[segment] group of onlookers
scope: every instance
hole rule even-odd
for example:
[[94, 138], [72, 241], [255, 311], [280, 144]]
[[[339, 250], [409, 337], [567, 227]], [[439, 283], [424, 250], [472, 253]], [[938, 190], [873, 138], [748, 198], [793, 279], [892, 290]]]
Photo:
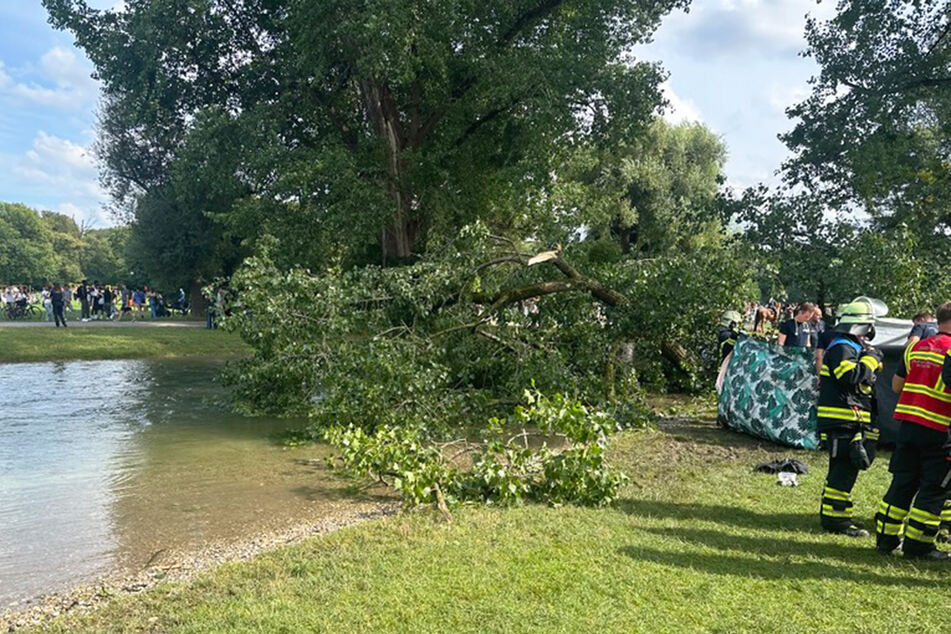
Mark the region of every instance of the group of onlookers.
[[[798, 304], [787, 304], [774, 299], [764, 304], [748, 304], [744, 315], [741, 330], [763, 335], [775, 335], [777, 342], [781, 347], [823, 349], [833, 331], [826, 326], [832, 315], [832, 307], [826, 308], [825, 315], [816, 303], [806, 301]], [[906, 345], [912, 345], [921, 339], [934, 335], [938, 331], [935, 317], [930, 311], [923, 311], [913, 317], [913, 327], [909, 335]]]
[[163, 294], [147, 286], [137, 287], [102, 285], [97, 281], [90, 284], [85, 280], [76, 288], [75, 295], [81, 305], [81, 316], [82, 320], [111, 319], [124, 320], [127, 316], [132, 320], [143, 317], [147, 310], [152, 319], [166, 316], [170, 314], [165, 304]]
[[[825, 315], [816, 303], [805, 302], [795, 305], [772, 300], [764, 304], [748, 304], [744, 314], [732, 311], [725, 312], [718, 329], [718, 346], [721, 365], [732, 350], [739, 332], [751, 333], [771, 339], [775, 336], [776, 343], [783, 348], [800, 348], [814, 351], [817, 370], [821, 367], [824, 354], [835, 335], [834, 327], [827, 327], [827, 322], [834, 324], [831, 308], [827, 308]], [[931, 312], [924, 311], [914, 315], [912, 328], [904, 345], [910, 346], [937, 333], [938, 329], [935, 317]]]
[[2, 299], [4, 312], [8, 318], [14, 318], [19, 315], [24, 314], [31, 301], [30, 290], [28, 287], [23, 287], [12, 285], [8, 285], [1, 290], [0, 297]]
[[180, 288], [177, 300], [169, 307], [161, 293], [147, 286], [137, 287], [103, 284], [84, 280], [76, 285], [47, 284], [40, 291], [35, 292], [27, 286], [15, 285], [0, 287], [0, 298], [7, 318], [12, 319], [27, 317], [41, 305], [45, 313], [45, 320], [65, 327], [67, 314], [75, 312], [75, 303], [79, 304], [80, 319], [84, 321], [95, 320], [118, 320], [142, 318], [147, 313], [153, 319], [171, 315], [170, 308], [184, 311], [188, 308], [184, 291]]

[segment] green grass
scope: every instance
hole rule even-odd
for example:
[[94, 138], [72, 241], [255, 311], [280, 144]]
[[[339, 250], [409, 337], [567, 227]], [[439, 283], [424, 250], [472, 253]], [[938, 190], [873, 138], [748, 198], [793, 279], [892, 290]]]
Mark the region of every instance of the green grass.
[[224, 357], [246, 354], [249, 350], [238, 336], [215, 330], [175, 327], [75, 328], [0, 328], [0, 362], [28, 362], [62, 360], [87, 360], [141, 358], [163, 358], [196, 356], [207, 357]]
[[[951, 598], [948, 593], [948, 568], [933, 564], [915, 564], [874, 554], [872, 539], [856, 540], [820, 533], [816, 513], [825, 464], [821, 454], [766, 449], [745, 438], [704, 425], [680, 424], [658, 432], [630, 432], [617, 437], [612, 446], [613, 457], [633, 478], [621, 502], [609, 509], [526, 507], [506, 510], [473, 508], [457, 511], [451, 525], [428, 513], [408, 514], [359, 526], [283, 548], [249, 562], [226, 565], [186, 583], [167, 583], [141, 595], [118, 597], [101, 609], [54, 622], [55, 632], [696, 632], [896, 632], [951, 631]], [[798, 489], [777, 487], [772, 476], [751, 473], [754, 463], [782, 455], [799, 455], [813, 468]], [[855, 502], [866, 523], [888, 482], [885, 455], [858, 482]]]

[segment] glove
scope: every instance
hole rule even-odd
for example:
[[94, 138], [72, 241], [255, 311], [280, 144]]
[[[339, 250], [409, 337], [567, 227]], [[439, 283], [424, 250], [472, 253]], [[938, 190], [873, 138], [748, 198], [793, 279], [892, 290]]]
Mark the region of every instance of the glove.
[[866, 439], [863, 432], [858, 432], [853, 437], [850, 443], [849, 450], [849, 457], [851, 462], [858, 470], [863, 471], [869, 469], [874, 459], [874, 450], [870, 453], [866, 445]]

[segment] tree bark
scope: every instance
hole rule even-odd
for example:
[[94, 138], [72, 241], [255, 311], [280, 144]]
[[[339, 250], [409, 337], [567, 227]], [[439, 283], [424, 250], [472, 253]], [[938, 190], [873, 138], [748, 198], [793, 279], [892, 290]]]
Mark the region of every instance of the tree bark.
[[208, 307], [208, 302], [201, 292], [202, 288], [202, 282], [195, 280], [191, 284], [189, 290], [189, 316], [194, 319], [205, 318]]
[[407, 165], [403, 153], [410, 139], [404, 131], [399, 112], [387, 85], [382, 81], [373, 79], [360, 81], [367, 117], [380, 136], [385, 162], [387, 189], [393, 201], [393, 214], [384, 226], [381, 238], [381, 253], [383, 264], [406, 261], [412, 257], [420, 224], [413, 217], [413, 196], [408, 190], [406, 180]]

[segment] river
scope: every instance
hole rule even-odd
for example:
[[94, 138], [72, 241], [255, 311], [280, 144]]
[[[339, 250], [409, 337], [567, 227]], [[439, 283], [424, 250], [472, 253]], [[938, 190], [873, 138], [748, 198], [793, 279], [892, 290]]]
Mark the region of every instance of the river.
[[0, 364], [0, 608], [118, 573], [136, 573], [166, 556], [240, 539], [331, 514], [354, 504], [341, 481], [330, 475], [320, 459], [328, 450], [320, 447], [287, 448], [274, 441], [274, 435], [302, 422], [238, 416], [217, 403], [225, 393], [214, 380], [220, 364], [178, 360], [123, 360], [113, 361]]

